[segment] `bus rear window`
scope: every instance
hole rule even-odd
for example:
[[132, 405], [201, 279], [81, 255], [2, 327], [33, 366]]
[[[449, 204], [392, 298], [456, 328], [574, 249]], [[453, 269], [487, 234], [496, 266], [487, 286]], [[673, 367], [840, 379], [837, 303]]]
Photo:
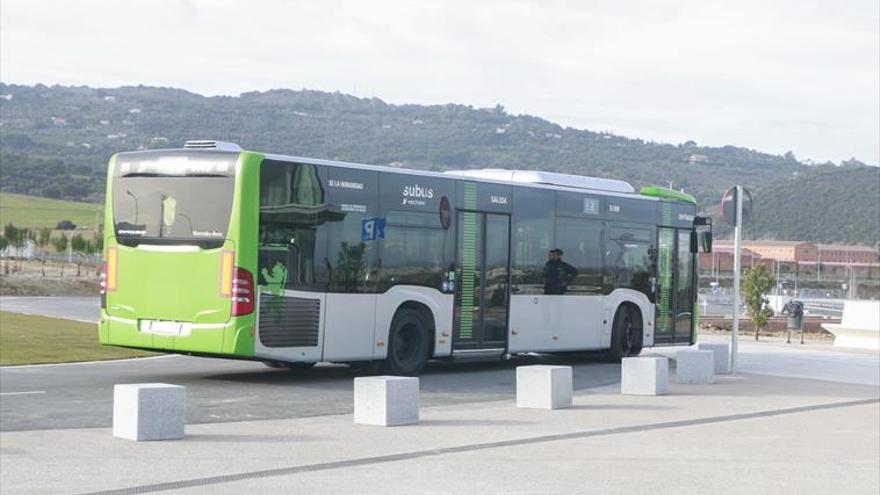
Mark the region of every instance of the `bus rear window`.
[[225, 239], [231, 215], [234, 187], [234, 173], [237, 154], [199, 151], [195, 152], [151, 152], [124, 154], [118, 157], [113, 180], [112, 203], [115, 232], [118, 242], [124, 245], [151, 244], [195, 244], [207, 248], [220, 247]]

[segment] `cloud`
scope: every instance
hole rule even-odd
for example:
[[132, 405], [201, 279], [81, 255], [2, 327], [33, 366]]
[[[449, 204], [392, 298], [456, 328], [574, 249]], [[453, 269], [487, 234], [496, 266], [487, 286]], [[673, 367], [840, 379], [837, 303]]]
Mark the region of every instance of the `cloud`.
[[205, 94], [228, 94], [281, 87], [336, 90], [403, 103], [462, 103], [488, 107], [501, 102], [512, 112], [536, 114], [566, 125], [676, 143], [691, 139], [710, 145], [734, 144], [779, 153], [792, 149], [799, 157], [834, 161], [854, 157], [880, 164], [880, 5], [874, 0], [857, 0], [844, 9], [831, 3], [742, 1], [737, 3], [692, 0], [673, 3], [596, 1], [586, 2], [546, 1], [393, 1], [251, 2], [182, 0], [49, 2], [42, 0], [4, 0], [0, 8], [0, 76], [6, 82], [102, 85], [147, 84], [182, 87]]

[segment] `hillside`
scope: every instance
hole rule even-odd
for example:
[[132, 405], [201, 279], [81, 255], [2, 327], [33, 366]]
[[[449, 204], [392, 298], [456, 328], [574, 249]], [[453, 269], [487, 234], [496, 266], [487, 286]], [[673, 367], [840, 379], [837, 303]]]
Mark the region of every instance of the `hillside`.
[[36, 229], [44, 227], [54, 228], [60, 220], [69, 220], [78, 226], [93, 229], [96, 222], [96, 213], [100, 212], [103, 206], [99, 204], [69, 201], [7, 193], [0, 193], [0, 226], [12, 222], [15, 226]]
[[[656, 143], [600, 132], [566, 128], [534, 116], [509, 114], [501, 106], [483, 109], [460, 105], [392, 105], [375, 98], [363, 99], [338, 93], [280, 90], [246, 93], [236, 97], [206, 97], [177, 89], [145, 87], [99, 88], [0, 85], [0, 162], [3, 176], [2, 190], [59, 198], [99, 201], [102, 197], [104, 166], [113, 152], [143, 148], [177, 147], [187, 139], [212, 138], [237, 142], [247, 149], [435, 170], [485, 167], [528, 168], [623, 179], [637, 186], [670, 183], [696, 196], [703, 205], [715, 205], [726, 188], [737, 182], [769, 196], [778, 196], [798, 177], [816, 175], [815, 187], [822, 189], [824, 181], [840, 184], [837, 166], [808, 167], [789, 154], [783, 157], [738, 147], [703, 147], [691, 141], [679, 145]], [[833, 235], [825, 230], [802, 228], [799, 222], [783, 229], [792, 235], [818, 241], [842, 239], [875, 243], [879, 235], [846, 222], [836, 225]], [[852, 204], [860, 211], [870, 211], [863, 198], [848, 198], [844, 190], [830, 189], [845, 197], [825, 196], [819, 204]], [[867, 187], [880, 196], [879, 169], [855, 165], [864, 171]], [[769, 232], [775, 217], [774, 211], [761, 209], [755, 215], [765, 216]], [[801, 205], [792, 203], [793, 211], [807, 211]], [[826, 225], [821, 215], [813, 223]], [[791, 200], [808, 200], [798, 193]]]
[[844, 242], [859, 240], [873, 245], [880, 241], [880, 169], [873, 167], [817, 167], [788, 178], [780, 183], [757, 188], [753, 191], [755, 216], [746, 233], [751, 238], [776, 239], [800, 239]]

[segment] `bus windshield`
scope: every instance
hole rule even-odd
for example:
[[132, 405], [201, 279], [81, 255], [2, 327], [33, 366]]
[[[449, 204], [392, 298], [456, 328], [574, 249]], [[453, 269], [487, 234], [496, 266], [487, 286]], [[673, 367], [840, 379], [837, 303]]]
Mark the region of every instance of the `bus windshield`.
[[233, 201], [236, 154], [200, 152], [149, 152], [118, 156], [113, 182], [113, 213], [115, 232], [118, 242], [124, 245], [151, 244], [195, 244], [207, 248], [220, 247], [226, 237]]

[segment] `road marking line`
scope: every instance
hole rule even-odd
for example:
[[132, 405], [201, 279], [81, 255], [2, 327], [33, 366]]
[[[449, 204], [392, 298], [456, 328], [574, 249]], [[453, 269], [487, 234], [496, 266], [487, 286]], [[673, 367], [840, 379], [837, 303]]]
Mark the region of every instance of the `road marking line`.
[[156, 356], [137, 357], [107, 360], [85, 361], [62, 363], [49, 363], [39, 364], [17, 365], [8, 365], [0, 366], [0, 370], [7, 372], [18, 370], [23, 370], [33, 368], [50, 367], [73, 366], [81, 365], [108, 364], [131, 362], [138, 362], [148, 360], [153, 360], [181, 356], [177, 354], [163, 354]]
[[47, 392], [45, 391], [24, 391], [22, 392], [0, 392], [0, 396], [15, 395], [21, 395], [40, 394], [44, 394]]

